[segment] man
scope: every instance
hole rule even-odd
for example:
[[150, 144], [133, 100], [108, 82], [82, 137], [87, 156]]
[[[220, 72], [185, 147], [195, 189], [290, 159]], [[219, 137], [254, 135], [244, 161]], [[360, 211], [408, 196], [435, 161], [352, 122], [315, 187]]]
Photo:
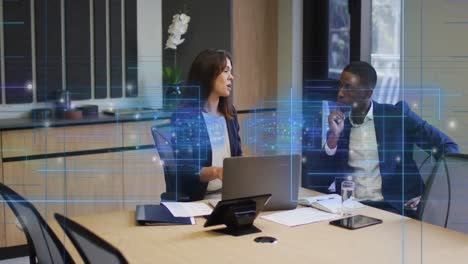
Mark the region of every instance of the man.
[[355, 194], [356, 198], [366, 204], [397, 213], [404, 213], [412, 217], [416, 216], [416, 209], [423, 191], [425, 187], [413, 158], [413, 144], [416, 144], [426, 151], [431, 152], [437, 158], [446, 153], [458, 153], [458, 145], [446, 135], [436, 128], [432, 126], [411, 111], [406, 103], [400, 102], [395, 105], [377, 103], [371, 99], [377, 79], [377, 74], [373, 67], [365, 62], [351, 62], [343, 71], [340, 78], [341, 82], [337, 100], [339, 108], [331, 112], [328, 118], [329, 128], [327, 136], [327, 141], [322, 152], [320, 161], [325, 172], [322, 184], [327, 185], [338, 179], [335, 183], [336, 189], [340, 190], [340, 179], [351, 176], [356, 185]]

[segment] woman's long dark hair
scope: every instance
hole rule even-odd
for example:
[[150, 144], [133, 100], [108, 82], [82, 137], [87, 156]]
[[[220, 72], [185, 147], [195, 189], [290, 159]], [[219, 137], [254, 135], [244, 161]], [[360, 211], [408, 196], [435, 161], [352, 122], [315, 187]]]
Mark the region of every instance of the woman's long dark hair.
[[[223, 72], [227, 64], [227, 58], [232, 62], [231, 56], [227, 51], [221, 50], [207, 49], [198, 54], [191, 66], [188, 77], [188, 84], [197, 88], [191, 88], [195, 90], [198, 96], [199, 94], [200, 106], [203, 108], [211, 92], [214, 88], [214, 82], [219, 75]], [[230, 97], [219, 97], [218, 111], [227, 119], [232, 119], [234, 115], [231, 99]]]

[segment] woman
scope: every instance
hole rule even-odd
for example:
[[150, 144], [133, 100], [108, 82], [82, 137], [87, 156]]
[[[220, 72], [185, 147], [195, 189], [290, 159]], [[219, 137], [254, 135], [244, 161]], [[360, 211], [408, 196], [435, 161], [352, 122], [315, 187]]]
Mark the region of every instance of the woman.
[[235, 109], [232, 105], [230, 98], [233, 78], [231, 57], [226, 51], [209, 49], [202, 52], [197, 56], [191, 66], [188, 79], [192, 96], [186, 100], [188, 103], [174, 114], [173, 121], [175, 131], [172, 143], [175, 149], [175, 157], [177, 162], [176, 181], [176, 192], [187, 195], [189, 200], [200, 200], [208, 197], [204, 196], [221, 190], [222, 185], [223, 171], [222, 167], [224, 157], [242, 156], [241, 144], [239, 134], [239, 126]]

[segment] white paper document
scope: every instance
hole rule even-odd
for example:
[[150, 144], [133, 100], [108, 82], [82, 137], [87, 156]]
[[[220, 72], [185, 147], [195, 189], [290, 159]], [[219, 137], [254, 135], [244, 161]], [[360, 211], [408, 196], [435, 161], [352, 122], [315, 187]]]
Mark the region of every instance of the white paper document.
[[162, 202], [163, 205], [167, 207], [174, 217], [191, 217], [209, 215], [211, 214], [212, 210], [207, 204], [199, 202]]
[[216, 205], [222, 200], [220, 199], [208, 199], [207, 201], [209, 205], [211, 205], [213, 208], [217, 206]]
[[329, 220], [339, 217], [339, 215], [329, 213], [325, 212], [312, 208], [298, 208], [300, 209], [291, 210], [278, 213], [271, 214], [269, 215], [261, 216], [261, 218], [268, 220], [291, 227], [301, 225], [322, 221]]

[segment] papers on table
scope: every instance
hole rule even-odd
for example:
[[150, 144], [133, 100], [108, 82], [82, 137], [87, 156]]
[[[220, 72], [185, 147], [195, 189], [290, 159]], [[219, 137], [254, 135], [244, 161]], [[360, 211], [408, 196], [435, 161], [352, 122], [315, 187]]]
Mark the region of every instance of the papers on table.
[[261, 218], [268, 220], [291, 227], [301, 225], [322, 221], [329, 220], [339, 217], [338, 215], [324, 212], [313, 208], [298, 208], [300, 209], [291, 210], [278, 213], [271, 214], [269, 215], [261, 216]]
[[211, 214], [212, 210], [207, 204], [199, 202], [162, 202], [163, 205], [167, 207], [174, 217], [191, 217], [209, 215]]
[[213, 208], [217, 206], [216, 205], [222, 200], [220, 199], [208, 199], [207, 201], [209, 205], [211, 205]]
[[356, 200], [352, 197], [351, 198], [343, 202], [343, 206], [350, 209], [356, 209], [364, 207], [364, 205]]

